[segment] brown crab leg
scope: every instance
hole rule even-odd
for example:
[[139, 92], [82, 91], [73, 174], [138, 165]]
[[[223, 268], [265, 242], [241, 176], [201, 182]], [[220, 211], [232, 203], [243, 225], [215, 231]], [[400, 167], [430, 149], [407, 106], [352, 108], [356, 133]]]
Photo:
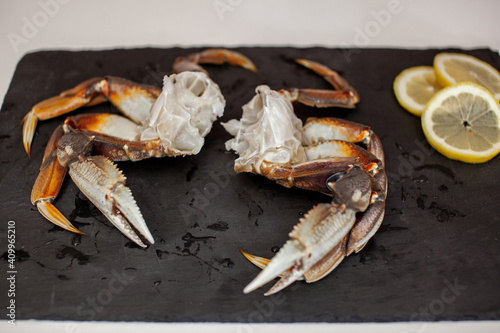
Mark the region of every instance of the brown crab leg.
[[350, 158], [354, 158], [363, 165], [365, 171], [375, 175], [382, 167], [382, 163], [375, 155], [353, 143], [337, 140], [331, 140], [329, 141], [322, 142], [309, 146], [305, 147], [306, 154], [309, 160], [313, 161], [316, 159], [333, 157]]
[[52, 203], [58, 194], [66, 174], [67, 168], [62, 166], [57, 159], [57, 145], [59, 140], [64, 134], [62, 126], [58, 126], [52, 135], [46, 147], [42, 164], [40, 168], [40, 172], [31, 193], [31, 203], [36, 206], [40, 213], [47, 219], [56, 225], [72, 232], [84, 234], [71, 224], [59, 211]]
[[378, 230], [383, 220], [385, 213], [385, 200], [378, 200], [378, 197], [371, 200], [374, 201], [356, 222], [350, 233], [346, 251], [347, 256], [354, 252], [357, 253], [362, 250], [371, 238]]
[[80, 132], [93, 139], [93, 150], [94, 154], [104, 156], [115, 162], [122, 161], [137, 161], [152, 157], [162, 157], [170, 152], [164, 148], [159, 139], [142, 141], [136, 141], [137, 131], [137, 125], [126, 118], [115, 114], [85, 114], [67, 118], [64, 124], [66, 132]]
[[[301, 276], [293, 281], [304, 280], [308, 283], [317, 282], [334, 270], [343, 260], [346, 256], [346, 247], [347, 235], [343, 240], [338, 243], [335, 247]], [[280, 279], [272, 288], [267, 291], [264, 295], [267, 296], [277, 293], [289, 285], [293, 274], [293, 268], [289, 268], [279, 275]], [[256, 266], [262, 269], [266, 267], [271, 260], [253, 255], [241, 250], [240, 251], [245, 257], [248, 260]]]
[[59, 95], [40, 102], [34, 106], [30, 112], [23, 118], [23, 143], [26, 151], [30, 156], [31, 144], [35, 131], [38, 120], [44, 120], [53, 118], [67, 113], [77, 109], [83, 106], [90, 106], [109, 101], [113, 104], [128, 117], [140, 124], [144, 123], [148, 118], [151, 107], [161, 92], [161, 89], [152, 86], [140, 84], [117, 77], [107, 76], [108, 77], [96, 78], [85, 81], [71, 89], [63, 92]]
[[367, 126], [358, 123], [336, 118], [308, 118], [303, 128], [304, 138], [307, 145], [313, 145], [323, 141], [336, 140], [340, 140], [353, 143], [365, 145], [368, 151], [374, 155], [384, 164], [384, 155], [381, 141], [375, 133]]
[[[304, 274], [304, 278], [307, 283], [312, 283], [318, 281], [335, 269], [346, 256], [346, 250], [347, 236], [342, 241], [335, 246], [329, 253], [314, 265]], [[256, 256], [246, 252], [242, 250], [239, 251], [243, 254], [243, 256], [260, 269], [264, 269], [271, 260], [266, 258]], [[285, 274], [281, 274], [280, 277], [281, 277]], [[278, 292], [275, 291], [271, 293]]]
[[69, 173], [73, 181], [86, 197], [105, 215], [107, 219], [127, 237], [142, 247], [147, 247], [135, 232], [134, 228], [138, 231], [153, 245], [154, 240], [135, 201], [129, 188], [125, 184], [127, 179], [108, 157], [100, 155], [92, 156], [88, 153], [93, 149], [95, 137], [87, 135], [81, 132], [75, 131], [62, 136], [58, 142], [57, 153], [57, 158], [60, 164], [69, 168]]
[[[131, 141], [88, 130], [110, 130], [112, 134], [117, 128], [122, 128], [119, 132], [124, 135], [122, 127], [127, 127], [120, 121], [132, 122], [118, 115], [98, 115], [84, 115], [67, 119], [64, 125], [59, 126], [52, 135], [47, 145], [39, 175], [32, 191], [32, 202], [38, 209], [43, 216], [53, 223], [67, 230], [78, 233], [82, 233], [71, 224], [52, 204], [59, 191], [68, 168], [72, 179], [79, 188], [122, 233], [141, 247], [146, 247], [132, 227], [136, 228], [150, 243], [154, 243], [154, 239], [148, 229], [141, 213], [128, 187], [125, 186], [125, 178], [111, 160], [127, 160], [142, 159], [150, 156], [154, 142], [137, 142]], [[91, 149], [104, 156], [87, 156]]]
[[[321, 192], [336, 197], [329, 208], [327, 204], [318, 205], [311, 209], [290, 234], [290, 239], [271, 261], [248, 254], [244, 254], [253, 264], [266, 268], [245, 288], [244, 292], [251, 292], [279, 275], [280, 279], [265, 295], [270, 295], [281, 290], [297, 280], [304, 279], [308, 282], [314, 282], [325, 276], [338, 266], [342, 260], [353, 252], [359, 252], [378, 229], [384, 217], [387, 183], [384, 168], [384, 157], [380, 140], [367, 126], [334, 118], [324, 119], [310, 118], [304, 127], [305, 151], [309, 162], [290, 167], [278, 166], [264, 168], [269, 174], [260, 173], [288, 187], [295, 186]], [[329, 234], [333, 229], [337, 238], [324, 238], [318, 235]], [[365, 145], [368, 149], [363, 149], [354, 143]]]
[[[256, 278], [245, 287], [244, 293], [248, 293], [256, 289], [270, 281], [276, 277], [281, 275], [281, 278], [276, 285], [267, 292], [267, 296], [284, 288], [297, 280], [301, 279], [307, 271], [308, 271], [329, 254], [338, 244], [343, 242], [355, 222], [355, 211], [338, 205], [328, 204], [318, 204], [309, 211], [300, 221], [289, 234], [290, 238], [271, 261], [267, 265], [264, 270], [259, 273]], [[330, 268], [324, 266], [320, 271], [325, 271]]]
[[[314, 145], [326, 140], [342, 140], [355, 143], [364, 144], [369, 152], [378, 159], [378, 165], [372, 172], [378, 185], [379, 190], [373, 194], [372, 203], [365, 212], [361, 213], [351, 232], [347, 247], [347, 256], [354, 252], [359, 252], [380, 227], [385, 213], [385, 200], [387, 193], [387, 179], [384, 166], [384, 154], [381, 141], [375, 133], [367, 126], [341, 119], [331, 118], [309, 118], [304, 126], [304, 138], [309, 144]], [[366, 162], [362, 163], [366, 166]]]
[[299, 188], [316, 191], [328, 195], [333, 195], [326, 185], [326, 181], [333, 173], [340, 172], [346, 172], [354, 165], [360, 165], [355, 157], [325, 157], [325, 158], [290, 166], [271, 164], [263, 162], [260, 169], [262, 175], [269, 179], [273, 180], [280, 185], [290, 188], [295, 186]]
[[[343, 259], [354, 251], [358, 252], [374, 234], [383, 219], [385, 203], [378, 197], [385, 195], [376, 180], [358, 166], [352, 171], [338, 180], [332, 180], [328, 185], [339, 199], [340, 205], [334, 202], [330, 205], [322, 204], [316, 206], [308, 212], [290, 234], [290, 239], [282, 248], [272, 261], [242, 252], [249, 261], [264, 270], [245, 288], [244, 292], [251, 292], [279, 275], [280, 279], [265, 295], [271, 295], [281, 290], [297, 280], [305, 279], [309, 283], [316, 282], [331, 272], [341, 263]], [[360, 191], [360, 195], [343, 195], [349, 193], [348, 188], [356, 188], [355, 192]], [[364, 211], [361, 218], [357, 220], [355, 214], [360, 211]], [[354, 229], [356, 223], [365, 227]], [[373, 186], [375, 192], [370, 193]]]
[[321, 76], [335, 88], [335, 90], [309, 89], [304, 89], [294, 88], [281, 90], [280, 93], [284, 94], [289, 100], [293, 102], [297, 101], [303, 104], [315, 107], [333, 107], [354, 108], [360, 99], [356, 90], [341, 76], [336, 72], [325, 66], [316, 62], [304, 59], [296, 59], [296, 62], [312, 70]]
[[186, 71], [200, 71], [208, 74], [199, 64], [218, 64], [216, 65], [227, 64], [242, 67], [253, 72], [257, 71], [256, 67], [249, 58], [238, 52], [225, 49], [208, 49], [198, 53], [194, 53], [187, 56], [179, 57], [176, 59], [173, 65], [173, 72], [178, 73]]

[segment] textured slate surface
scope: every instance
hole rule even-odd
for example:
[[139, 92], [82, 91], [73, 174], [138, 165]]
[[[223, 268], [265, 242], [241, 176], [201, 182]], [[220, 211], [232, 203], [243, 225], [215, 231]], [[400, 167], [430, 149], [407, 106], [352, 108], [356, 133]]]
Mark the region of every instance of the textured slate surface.
[[[224, 142], [230, 137], [217, 122], [200, 155], [184, 158], [165, 158], [119, 164], [157, 242], [145, 250], [137, 248], [112, 227], [68, 178], [55, 205], [87, 234], [80, 236], [63, 231], [46, 221], [30, 203], [29, 198], [48, 138], [63, 117], [39, 123], [34, 141], [32, 157], [28, 158], [22, 148], [20, 122], [32, 105], [93, 76], [117, 75], [139, 82], [161, 85], [161, 75], [168, 73], [175, 57], [193, 51], [186, 49], [141, 49], [86, 52], [40, 52], [26, 55], [19, 63], [0, 113], [0, 250], [2, 271], [7, 271], [6, 221], [16, 221], [17, 274], [16, 299], [18, 319], [141, 321], [292, 322], [342, 322], [500, 319], [500, 258], [499, 157], [483, 165], [470, 165], [448, 160], [428, 146], [422, 132], [419, 119], [404, 111], [395, 100], [392, 90], [393, 79], [404, 68], [419, 65], [431, 65], [434, 55], [442, 50], [407, 50], [385, 49], [346, 50], [317, 48], [240, 48], [260, 68], [257, 74], [229, 66], [205, 66], [228, 100], [223, 121], [240, 117], [242, 105], [252, 98], [256, 85], [267, 84], [276, 89], [295, 86], [300, 87], [327, 88], [327, 82], [289, 60], [296, 57], [313, 59], [338, 70], [359, 90], [362, 101], [355, 110], [317, 109], [296, 105], [296, 113], [303, 119], [312, 116], [337, 116], [371, 125], [381, 138], [386, 152], [389, 183], [386, 217], [380, 230], [360, 254], [349, 257], [328, 277], [312, 285], [300, 282], [275, 296], [265, 298], [261, 289], [249, 295], [242, 294], [243, 288], [259, 271], [238, 253], [240, 248], [261, 256], [272, 257], [273, 247], [283, 245], [293, 224], [316, 203], [329, 201], [327, 197], [297, 189], [285, 189], [259, 176], [235, 174], [231, 168], [236, 155], [224, 151]], [[488, 50], [466, 51], [500, 69], [499, 55]], [[0, 317], [5, 318], [7, 282], [0, 278]], [[101, 104], [83, 112], [116, 112], [110, 104]]]

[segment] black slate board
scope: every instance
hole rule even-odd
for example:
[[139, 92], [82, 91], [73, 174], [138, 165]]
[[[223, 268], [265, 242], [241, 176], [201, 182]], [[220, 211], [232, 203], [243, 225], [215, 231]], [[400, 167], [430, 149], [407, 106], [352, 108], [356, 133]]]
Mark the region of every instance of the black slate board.
[[[70, 180], [66, 180], [55, 205], [87, 234], [83, 237], [63, 231], [46, 221], [30, 203], [29, 199], [48, 137], [64, 117], [39, 123], [30, 159], [26, 156], [21, 143], [21, 120], [34, 104], [93, 76], [114, 75], [140, 82], [161, 85], [161, 76], [168, 73], [174, 58], [196, 50], [192, 49], [148, 49], [77, 52], [51, 51], [28, 54], [19, 63], [0, 113], [0, 213], [2, 217], [0, 243], [0, 267], [7, 272], [7, 220], [16, 221], [16, 313], [18, 319], [91, 320], [179, 322], [353, 322], [425, 320], [480, 320], [500, 318], [500, 232], [499, 157], [481, 165], [470, 165], [450, 160], [431, 149], [425, 141], [419, 119], [403, 110], [398, 104], [392, 91], [392, 81], [400, 71], [410, 66], [431, 65], [434, 55], [444, 50], [417, 50], [375, 49], [350, 50], [315, 48], [238, 48], [260, 68], [257, 74], [229, 66], [205, 66], [228, 100], [223, 121], [240, 117], [242, 105], [251, 99], [258, 84], [267, 84], [276, 89], [291, 87], [328, 88], [328, 84], [314, 74], [290, 61], [294, 56], [312, 59], [339, 70], [360, 93], [362, 101], [355, 110], [317, 109], [296, 105], [296, 113], [303, 119], [312, 116], [337, 116], [371, 125], [383, 141], [390, 184], [385, 219], [381, 228], [361, 253], [348, 258], [328, 277], [312, 285], [300, 282], [273, 297], [263, 297], [264, 288], [245, 296], [241, 290], [259, 271], [239, 254], [239, 249], [271, 258], [273, 247], [283, 245], [293, 224], [316, 203], [329, 201], [326, 196], [297, 189], [285, 189], [259, 176], [234, 173], [231, 167], [236, 155], [225, 151], [224, 142], [230, 137], [217, 122], [201, 153], [195, 157], [154, 159], [119, 164], [157, 242], [145, 250], [138, 248], [121, 235], [87, 200]], [[500, 57], [489, 49], [461, 51], [475, 56], [500, 69]], [[7, 282], [1, 278], [0, 318], [6, 318]], [[117, 112], [109, 103], [82, 110], [88, 112]]]

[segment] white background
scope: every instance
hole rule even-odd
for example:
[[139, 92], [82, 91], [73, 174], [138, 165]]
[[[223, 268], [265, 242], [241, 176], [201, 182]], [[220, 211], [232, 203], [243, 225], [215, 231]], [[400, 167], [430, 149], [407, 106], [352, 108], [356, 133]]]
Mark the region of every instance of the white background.
[[[2, 101], [17, 64], [24, 54], [39, 50], [68, 49], [77, 50], [145, 47], [200, 46], [309, 46], [346, 47], [443, 48], [447, 47], [500, 49], [500, 1], [430, 0], [325, 1], [203, 0], [165, 1], [45, 0], [37, 1], [0, 0], [0, 101]], [[384, 332], [441, 332], [445, 329], [450, 332], [469, 332], [475, 330], [486, 332], [500, 332], [499, 322], [463, 323], [457, 325], [452, 323], [428, 324], [416, 323], [412, 324], [322, 325], [306, 328], [320, 332], [338, 329], [353, 332], [379, 331]], [[236, 325], [206, 325], [205, 330], [214, 332], [283, 331], [303, 331], [296, 325], [241, 326]], [[65, 323], [45, 323], [41, 326], [35, 323], [37, 332], [91, 332], [109, 331], [111, 327], [101, 324], [71, 326]], [[164, 330], [165, 326], [128, 324], [120, 329], [125, 332], [142, 329], [154, 332]], [[0, 326], [13, 332], [34, 331], [32, 322], [24, 322], [14, 328], [1, 321]], [[174, 331], [200, 329], [200, 326], [184, 325], [166, 326]]]

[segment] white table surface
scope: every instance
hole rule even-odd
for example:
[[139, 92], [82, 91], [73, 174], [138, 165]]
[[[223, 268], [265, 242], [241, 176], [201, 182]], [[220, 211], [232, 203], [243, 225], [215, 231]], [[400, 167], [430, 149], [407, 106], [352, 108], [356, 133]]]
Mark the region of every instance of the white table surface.
[[[496, 51], [500, 50], [500, 18], [500, 0], [477, 1], [453, 0], [440, 1], [422, 0], [331, 1], [239, 0], [112, 1], [96, 0], [36, 0], [30, 1], [0, 0], [0, 97], [2, 102], [18, 61], [27, 53], [40, 50], [68, 49], [76, 50], [148, 47], [199, 46], [270, 46], [381, 47], [407, 48], [418, 49], [452, 47], [465, 48], [490, 48]], [[361, 332], [500, 332], [500, 321], [474, 322], [333, 324], [226, 324], [82, 323], [20, 320], [13, 327], [5, 321], [0, 322], [0, 332], [106, 332], [113, 331], [130, 332], [144, 330], [150, 332], [171, 331], [242, 332], [301, 332], [305, 329], [320, 332], [342, 331]]]

